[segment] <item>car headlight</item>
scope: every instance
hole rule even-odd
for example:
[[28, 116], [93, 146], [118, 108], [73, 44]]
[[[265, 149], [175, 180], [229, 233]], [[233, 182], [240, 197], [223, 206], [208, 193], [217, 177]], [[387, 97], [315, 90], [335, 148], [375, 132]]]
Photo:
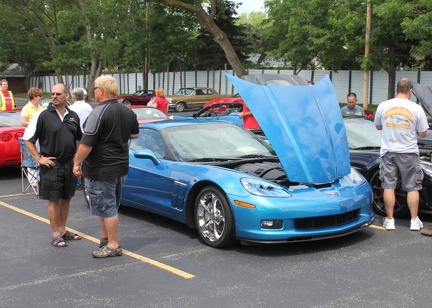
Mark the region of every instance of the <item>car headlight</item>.
[[254, 195], [260, 196], [273, 197], [291, 197], [291, 194], [286, 191], [278, 185], [268, 182], [257, 179], [247, 178], [243, 178], [240, 180], [243, 187], [250, 193]]
[[360, 185], [367, 181], [366, 180], [358, 171], [351, 167], [351, 172], [346, 177], [355, 185]]
[[420, 165], [423, 171], [428, 177], [432, 178], [432, 164], [428, 162], [422, 161], [420, 161]]

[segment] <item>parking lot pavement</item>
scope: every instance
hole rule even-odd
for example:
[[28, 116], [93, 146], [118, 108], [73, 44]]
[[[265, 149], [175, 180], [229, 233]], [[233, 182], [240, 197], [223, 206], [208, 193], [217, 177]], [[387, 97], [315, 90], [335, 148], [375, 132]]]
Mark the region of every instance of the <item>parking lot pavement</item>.
[[[351, 235], [330, 240], [280, 245], [235, 246], [227, 249], [213, 249], [202, 244], [194, 231], [180, 224], [158, 216], [131, 209], [120, 210], [119, 236], [121, 245], [126, 249], [125, 256], [105, 259], [93, 259], [90, 254], [97, 246], [99, 227], [97, 219], [89, 214], [81, 190], [72, 200], [68, 226], [83, 236], [82, 240], [69, 242], [67, 248], [55, 248], [49, 244], [50, 231], [46, 216], [46, 202], [31, 194], [22, 195], [19, 168], [0, 169], [0, 232], [1, 236], [0, 267], [0, 307], [9, 307], [205, 307], [394, 307], [429, 306], [429, 284], [431, 275], [432, 239], [409, 230], [409, 220], [397, 220], [397, 232], [387, 232], [380, 226], [381, 218], [377, 219], [374, 226]], [[426, 224], [431, 223], [431, 217], [421, 216]]]

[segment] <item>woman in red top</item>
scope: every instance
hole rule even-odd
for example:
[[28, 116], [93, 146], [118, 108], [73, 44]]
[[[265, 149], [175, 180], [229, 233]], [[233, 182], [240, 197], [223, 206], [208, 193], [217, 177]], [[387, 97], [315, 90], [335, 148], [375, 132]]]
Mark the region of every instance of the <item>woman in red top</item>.
[[155, 97], [152, 104], [151, 103], [151, 107], [154, 107], [160, 110], [166, 114], [168, 113], [168, 101], [165, 97], [164, 89], [162, 88], [156, 88], [155, 91]]
[[240, 111], [238, 114], [239, 118], [242, 118], [243, 120], [243, 126], [248, 129], [260, 129], [260, 127], [252, 113], [250, 111], [246, 104], [243, 104], [243, 108], [241, 113]]

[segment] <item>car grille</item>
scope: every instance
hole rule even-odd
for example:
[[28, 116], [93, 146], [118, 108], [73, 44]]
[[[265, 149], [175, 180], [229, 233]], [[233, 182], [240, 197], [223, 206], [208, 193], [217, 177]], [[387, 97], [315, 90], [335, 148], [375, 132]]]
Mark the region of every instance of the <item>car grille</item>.
[[319, 217], [306, 218], [296, 219], [294, 223], [296, 229], [301, 230], [310, 230], [323, 228], [337, 226], [342, 225], [346, 223], [354, 221], [358, 219], [360, 214], [360, 209], [358, 209], [353, 211], [342, 214], [329, 216]]

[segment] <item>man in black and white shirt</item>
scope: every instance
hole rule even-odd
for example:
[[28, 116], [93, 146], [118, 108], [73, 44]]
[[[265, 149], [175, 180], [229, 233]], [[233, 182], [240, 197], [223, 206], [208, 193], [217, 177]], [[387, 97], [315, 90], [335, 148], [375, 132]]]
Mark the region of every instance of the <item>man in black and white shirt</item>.
[[[25, 132], [23, 139], [30, 154], [40, 165], [40, 190], [39, 197], [48, 201], [48, 215], [52, 231], [52, 237], [51, 244], [56, 247], [67, 247], [66, 240], [78, 240], [82, 238], [78, 235], [66, 230], [66, 223], [69, 211], [70, 202], [75, 193], [76, 179], [72, 173], [73, 162], [73, 158], [82, 135], [80, 127], [80, 121], [78, 115], [67, 107], [67, 99], [69, 95], [67, 87], [63, 84], [55, 84], [52, 89], [52, 104], [46, 109], [37, 114], [30, 123]], [[39, 141], [40, 147], [40, 153], [36, 147], [36, 141]]]

